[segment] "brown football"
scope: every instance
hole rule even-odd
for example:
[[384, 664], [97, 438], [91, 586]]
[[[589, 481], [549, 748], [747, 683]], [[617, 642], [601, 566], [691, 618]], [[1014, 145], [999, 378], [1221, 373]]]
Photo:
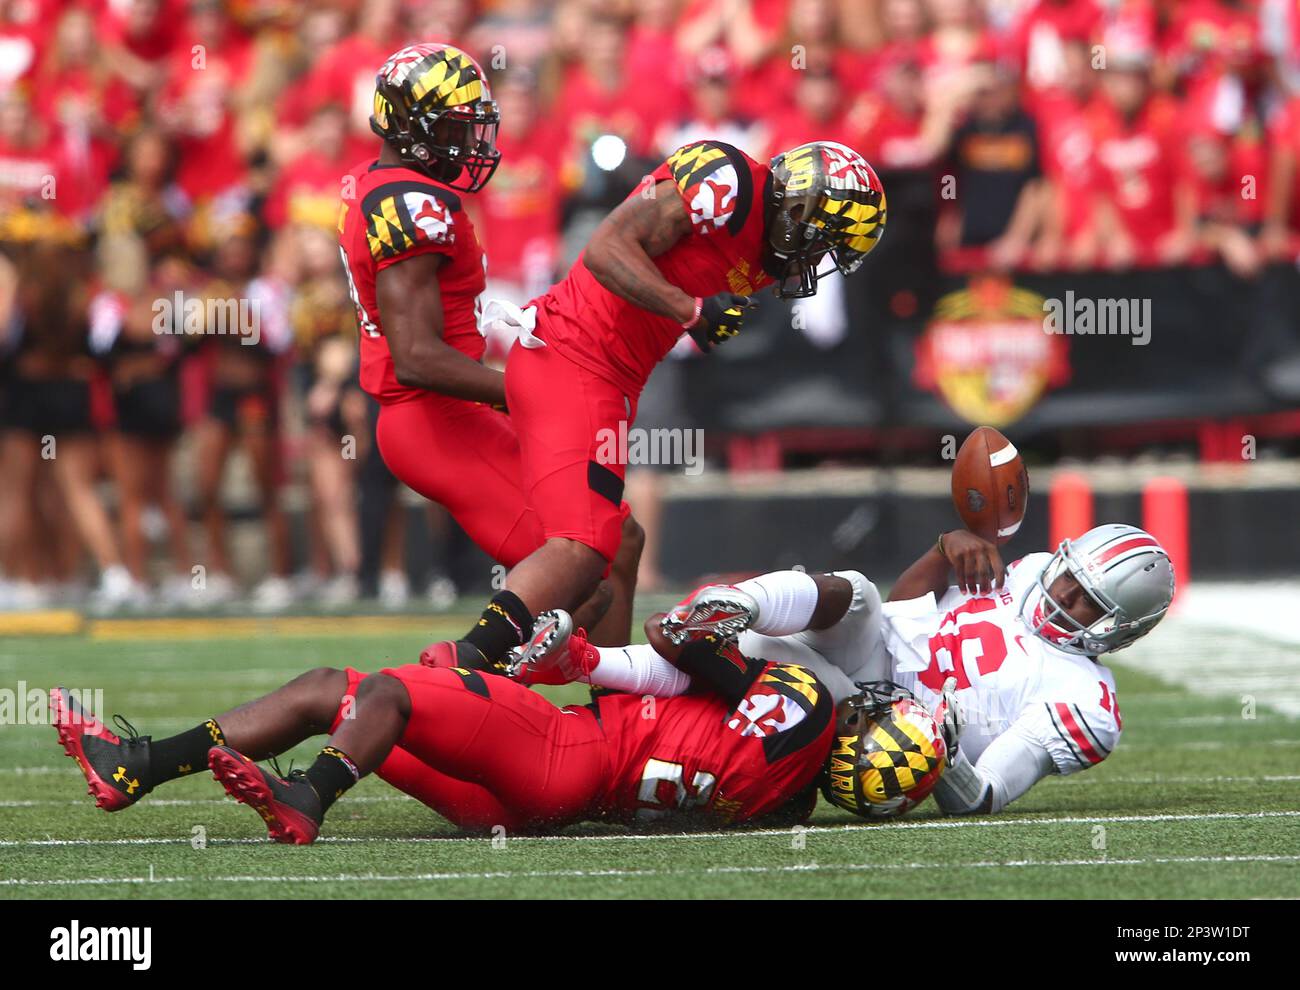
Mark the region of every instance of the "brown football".
[[952, 472], [952, 495], [955, 508], [967, 529], [987, 540], [1001, 544], [1007, 542], [1018, 530], [1024, 518], [1029, 491], [1028, 475], [1022, 459], [1015, 447], [1002, 433], [990, 427], [977, 427], [966, 439], [957, 453]]

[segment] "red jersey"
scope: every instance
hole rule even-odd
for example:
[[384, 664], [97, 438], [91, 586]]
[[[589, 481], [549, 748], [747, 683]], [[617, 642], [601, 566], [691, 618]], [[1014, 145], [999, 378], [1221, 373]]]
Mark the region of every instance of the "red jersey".
[[494, 278], [527, 286], [526, 295], [545, 291], [554, 280], [561, 247], [560, 185], [559, 178], [559, 142], [556, 129], [547, 120], [534, 125], [523, 137], [500, 132], [497, 144], [502, 156], [500, 165], [478, 198], [483, 238], [491, 258]]
[[[731, 654], [734, 666], [717, 686], [720, 693], [690, 694], [654, 701], [655, 711], [647, 713], [648, 701], [639, 696], [615, 694], [598, 699], [599, 719], [612, 750], [610, 782], [597, 803], [605, 816], [646, 822], [677, 813], [704, 813], [724, 824], [739, 824], [774, 812], [811, 790], [828, 757], [834, 729], [834, 705], [829, 691], [805, 668], [744, 657], [733, 644], [719, 652]], [[812, 807], [811, 800], [797, 814], [802, 819]]]
[[[653, 260], [666, 280], [691, 295], [705, 297], [726, 291], [749, 295], [774, 281], [760, 266], [765, 240], [764, 201], [771, 170], [732, 146], [704, 140], [681, 148], [651, 174], [654, 184], [669, 180], [690, 211], [693, 233]], [[637, 397], [655, 365], [662, 360], [684, 331], [675, 320], [652, 313], [615, 295], [597, 282], [580, 255], [565, 279], [536, 300], [539, 336], [568, 359], [619, 386], [629, 397]], [[653, 185], [645, 184], [630, 195], [637, 196]]]
[[339, 209], [339, 174], [346, 171], [345, 163], [327, 158], [315, 151], [305, 151], [279, 172], [268, 193], [263, 209], [263, 216], [268, 226], [275, 230], [290, 223], [322, 227], [327, 230], [334, 229]]
[[443, 341], [475, 360], [481, 359], [485, 342], [478, 330], [478, 297], [485, 288], [485, 257], [458, 195], [421, 173], [399, 165], [383, 165], [371, 159], [350, 171], [338, 223], [340, 248], [360, 326], [360, 380], [363, 390], [386, 404], [427, 395], [427, 391], [399, 385], [382, 325], [376, 294], [376, 274], [388, 265], [416, 255], [434, 253], [446, 256], [437, 272], [443, 311]]
[[[1294, 162], [1300, 162], [1300, 97], [1293, 97], [1276, 116], [1270, 127], [1269, 141], [1272, 146], [1283, 150], [1287, 158]], [[1287, 200], [1291, 212], [1284, 219], [1293, 232], [1300, 232], [1300, 167], [1292, 169], [1290, 180], [1292, 187]]]
[[248, 166], [238, 146], [235, 115], [231, 104], [233, 91], [245, 81], [253, 70], [254, 49], [252, 44], [235, 35], [224, 42], [221, 51], [208, 50], [202, 71], [196, 70], [190, 48], [179, 49], [170, 60], [168, 77], [159, 95], [160, 108], [184, 121], [186, 131], [175, 140], [178, 159], [175, 182], [194, 200], [218, 195], [246, 181]]
[[1106, 101], [1100, 101], [1091, 111], [1099, 191], [1111, 198], [1127, 232], [1139, 245], [1150, 245], [1175, 227], [1175, 190], [1182, 178], [1180, 147], [1184, 136], [1180, 130], [1176, 106], [1164, 97], [1154, 96], [1132, 121], [1126, 120]]
[[1097, 182], [1093, 130], [1089, 114], [1089, 106], [1072, 93], [1062, 89], [1048, 89], [1041, 92], [1035, 102], [1035, 120], [1038, 130], [1043, 170], [1054, 184], [1063, 216], [1063, 232], [1067, 238], [1074, 238], [1091, 227], [1094, 214], [1093, 204]]

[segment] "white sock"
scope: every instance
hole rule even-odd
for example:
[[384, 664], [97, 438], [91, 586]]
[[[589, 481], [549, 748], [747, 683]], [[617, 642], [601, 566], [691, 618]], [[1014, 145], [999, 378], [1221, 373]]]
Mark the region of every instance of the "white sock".
[[651, 695], [658, 697], [669, 697], [684, 693], [691, 683], [691, 678], [662, 657], [648, 643], [625, 647], [598, 647], [599, 661], [587, 679], [590, 684], [632, 694]]
[[789, 570], [768, 573], [739, 583], [737, 587], [751, 595], [758, 604], [758, 619], [749, 627], [755, 632], [770, 636], [784, 636], [806, 630], [817, 606], [819, 594], [817, 585], [812, 576], [802, 571]]

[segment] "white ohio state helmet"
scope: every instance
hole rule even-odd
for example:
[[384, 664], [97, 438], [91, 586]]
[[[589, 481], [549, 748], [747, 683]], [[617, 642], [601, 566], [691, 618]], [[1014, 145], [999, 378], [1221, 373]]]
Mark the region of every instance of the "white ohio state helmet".
[[[1057, 648], [1078, 655], [1095, 656], [1125, 648], [1154, 628], [1169, 608], [1174, 592], [1174, 571], [1168, 555], [1155, 538], [1140, 528], [1124, 524], [1106, 524], [1090, 530], [1075, 540], [1064, 540], [1022, 603], [1020, 616], [1034, 634]], [[1103, 616], [1087, 627], [1079, 623], [1050, 596], [1049, 587], [1064, 572], [1070, 573], [1103, 610]]]

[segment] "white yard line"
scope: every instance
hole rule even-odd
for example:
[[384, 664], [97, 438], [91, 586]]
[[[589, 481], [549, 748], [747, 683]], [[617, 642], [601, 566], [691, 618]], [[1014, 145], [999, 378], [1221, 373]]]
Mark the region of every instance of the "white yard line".
[[[1019, 826], [1172, 822], [1190, 821], [1283, 819], [1300, 817], [1300, 811], [1227, 812], [1223, 813], [1097, 816], [1042, 818], [965, 818], [885, 824], [867, 824], [847, 823], [841, 826], [802, 826], [802, 834], [836, 834], [872, 830], [877, 831], [988, 828]], [[791, 828], [705, 832], [659, 833], [615, 833], [588, 835], [513, 836], [509, 842], [658, 841], [667, 840], [790, 836], [795, 830]], [[54, 839], [0, 840], [0, 847], [116, 846], [189, 844], [191, 838], [186, 837], [146, 837], [115, 839]], [[430, 836], [426, 837], [323, 837], [316, 842], [328, 844], [409, 844], [478, 843], [491, 840], [487, 837]], [[265, 839], [209, 839], [209, 845], [264, 843]]]
[[825, 864], [813, 863], [778, 866], [731, 866], [668, 870], [638, 869], [460, 872], [401, 874], [351, 874], [288, 876], [241, 875], [210, 877], [94, 877], [59, 879], [38, 879], [22, 878], [0, 879], [0, 886], [25, 887], [171, 883], [341, 883], [466, 881], [576, 878], [581, 879], [711, 876], [734, 874], [788, 874], [792, 873], [893, 871], [939, 869], [943, 870], [982, 869], [1137, 866], [1182, 864], [1280, 863], [1300, 861], [1300, 855], [1228, 855], [1113, 859], [980, 861], [960, 863], [942, 862], [917, 862], [886, 864], [862, 863]]
[[[1214, 776], [1138, 776], [1108, 775], [1099, 773], [1085, 776], [1075, 775], [1070, 782], [1071, 787], [1078, 783], [1140, 785], [1183, 783], [1246, 783], [1256, 785], [1290, 783], [1300, 781], [1300, 775]], [[150, 798], [142, 802], [139, 807], [177, 807], [218, 806], [237, 807], [238, 803], [229, 798], [213, 798], [201, 799], [164, 799]], [[71, 807], [91, 807], [90, 800], [84, 798], [60, 800], [0, 800], [0, 808]], [[347, 798], [347, 804], [400, 803], [412, 802], [416, 800], [402, 793], [389, 795], [353, 796]]]

